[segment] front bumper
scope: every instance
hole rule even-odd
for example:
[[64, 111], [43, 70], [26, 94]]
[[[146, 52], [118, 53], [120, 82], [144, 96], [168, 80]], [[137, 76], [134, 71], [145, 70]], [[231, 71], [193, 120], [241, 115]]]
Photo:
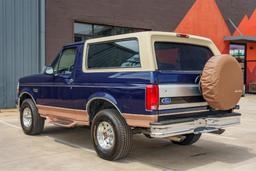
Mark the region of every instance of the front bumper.
[[188, 118], [179, 119], [175, 119], [168, 121], [152, 123], [150, 126], [150, 133], [151, 137], [158, 138], [163, 138], [167, 137], [180, 135], [194, 133], [194, 134], [217, 131], [222, 128], [233, 125], [236, 125], [240, 123], [240, 119], [241, 115], [240, 113], [229, 113], [225, 115], [217, 115], [204, 117]]

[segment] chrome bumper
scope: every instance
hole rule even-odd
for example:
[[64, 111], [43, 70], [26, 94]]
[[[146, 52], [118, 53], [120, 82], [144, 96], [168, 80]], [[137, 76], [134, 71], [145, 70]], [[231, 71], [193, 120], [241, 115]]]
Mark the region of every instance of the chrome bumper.
[[192, 133], [198, 134], [199, 133], [212, 132], [228, 126], [240, 124], [240, 113], [239, 115], [222, 117], [214, 117], [200, 118], [192, 119], [188, 121], [184, 121], [180, 120], [176, 122], [173, 122], [169, 124], [151, 124], [150, 127], [150, 133], [151, 137], [157, 138], [161, 138], [180, 135]]

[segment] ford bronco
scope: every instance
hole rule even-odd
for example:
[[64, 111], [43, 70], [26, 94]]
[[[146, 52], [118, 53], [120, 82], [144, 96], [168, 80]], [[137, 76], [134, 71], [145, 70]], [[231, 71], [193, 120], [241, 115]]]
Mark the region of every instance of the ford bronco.
[[[50, 66], [45, 67], [44, 73], [20, 78], [18, 85], [17, 103], [20, 113], [20, 120], [24, 133], [30, 135], [39, 134], [43, 131], [45, 120], [58, 126], [71, 127], [78, 125], [91, 126], [91, 138], [98, 156], [108, 160], [117, 160], [127, 156], [132, 146], [132, 134], [140, 133], [151, 138], [167, 138], [176, 144], [183, 145], [189, 145], [198, 141], [202, 133], [208, 132], [221, 134], [226, 126], [239, 124], [241, 114], [234, 112], [237, 107], [237, 103], [241, 95], [241, 88], [231, 86], [241, 84], [233, 81], [232, 74], [225, 71], [226, 66], [221, 69], [212, 67], [212, 72], [205, 71], [206, 63], [214, 56], [221, 56], [220, 52], [211, 40], [201, 37], [176, 33], [158, 32], [150, 31], [91, 39], [84, 42], [73, 43], [64, 46]], [[216, 80], [229, 80], [224, 86], [217, 82], [211, 84], [212, 78], [224, 76], [226, 72], [227, 77]], [[231, 104], [218, 107], [217, 103], [225, 104], [232, 98], [235, 93], [238, 97]], [[210, 85], [205, 85], [202, 80], [206, 80], [209, 76]], [[218, 91], [209, 92], [211, 88], [219, 87]], [[237, 69], [235, 65], [231, 69], [233, 73]], [[215, 70], [222, 74], [212, 75]], [[218, 63], [216, 67], [223, 66]], [[215, 94], [222, 91], [221, 95]], [[230, 90], [230, 94], [224, 94]], [[206, 74], [205, 78], [200, 79]]]

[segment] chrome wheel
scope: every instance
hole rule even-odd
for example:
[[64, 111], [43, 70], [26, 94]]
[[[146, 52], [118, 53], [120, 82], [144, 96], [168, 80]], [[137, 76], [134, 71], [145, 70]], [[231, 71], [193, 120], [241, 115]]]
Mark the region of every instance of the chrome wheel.
[[114, 130], [112, 126], [109, 122], [103, 121], [99, 123], [97, 130], [97, 139], [98, 143], [100, 146], [102, 148], [107, 150], [112, 148], [114, 146], [115, 140], [115, 135]]
[[27, 128], [29, 128], [31, 126], [32, 122], [32, 112], [30, 108], [28, 107], [26, 107], [23, 111], [23, 115], [22, 119], [23, 121], [23, 125]]

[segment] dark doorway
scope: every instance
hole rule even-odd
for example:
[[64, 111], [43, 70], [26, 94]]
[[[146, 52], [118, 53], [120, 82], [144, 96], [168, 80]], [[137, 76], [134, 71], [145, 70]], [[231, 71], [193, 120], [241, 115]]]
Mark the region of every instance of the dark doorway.
[[245, 63], [246, 59], [246, 44], [231, 43], [229, 47], [229, 51], [230, 55], [234, 56], [240, 64], [242, 70], [244, 75], [244, 84], [246, 84], [246, 61]]

